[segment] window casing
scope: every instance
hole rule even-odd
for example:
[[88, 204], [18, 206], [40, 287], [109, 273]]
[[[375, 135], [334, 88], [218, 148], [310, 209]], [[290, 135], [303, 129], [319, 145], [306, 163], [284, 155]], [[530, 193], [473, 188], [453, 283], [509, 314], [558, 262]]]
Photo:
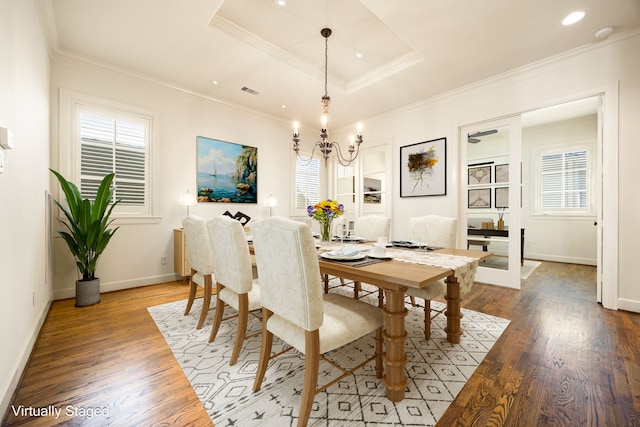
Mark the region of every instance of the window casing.
[[536, 204], [538, 214], [588, 214], [592, 211], [591, 192], [591, 155], [589, 147], [582, 146], [580, 147], [567, 147], [559, 149], [543, 150], [539, 152], [538, 163], [538, 177], [537, 182], [538, 188]]

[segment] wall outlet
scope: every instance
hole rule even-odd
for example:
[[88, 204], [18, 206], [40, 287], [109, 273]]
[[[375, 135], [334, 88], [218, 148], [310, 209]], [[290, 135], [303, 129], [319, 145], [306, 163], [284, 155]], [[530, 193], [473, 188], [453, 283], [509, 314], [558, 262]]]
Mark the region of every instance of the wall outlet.
[[167, 255], [163, 255], [162, 257], [161, 255], [161, 263], [162, 265], [166, 265], [168, 262], [168, 257]]

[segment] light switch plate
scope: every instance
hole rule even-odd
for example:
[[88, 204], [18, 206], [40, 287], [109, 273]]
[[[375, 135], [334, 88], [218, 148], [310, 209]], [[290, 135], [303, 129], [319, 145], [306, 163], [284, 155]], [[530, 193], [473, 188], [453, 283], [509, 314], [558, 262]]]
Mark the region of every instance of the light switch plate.
[[4, 171], [4, 150], [0, 148], [0, 173], [3, 173]]
[[0, 146], [6, 149], [12, 149], [14, 146], [14, 138], [13, 134], [8, 128], [0, 127]]

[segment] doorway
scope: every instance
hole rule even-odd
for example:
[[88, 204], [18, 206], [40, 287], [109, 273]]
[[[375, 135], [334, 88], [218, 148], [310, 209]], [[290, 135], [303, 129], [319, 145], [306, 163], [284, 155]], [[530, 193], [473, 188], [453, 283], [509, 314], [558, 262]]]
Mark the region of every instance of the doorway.
[[[496, 152], [486, 154], [492, 140], [500, 135], [499, 121], [488, 121], [460, 128], [462, 169], [463, 175], [461, 194], [464, 223], [461, 229], [469, 242], [472, 238], [463, 227], [469, 227], [468, 220], [481, 214], [489, 214], [487, 218], [501, 216], [500, 212], [505, 200], [494, 193], [503, 180], [496, 176], [496, 165], [519, 162], [519, 170], [509, 169], [508, 189], [498, 191], [518, 192], [517, 207], [511, 197], [505, 215], [511, 228], [521, 226], [529, 238], [522, 241], [524, 257], [552, 261], [596, 265], [598, 270], [597, 301], [602, 302], [603, 292], [608, 298], [607, 308], [615, 308], [616, 286], [615, 262], [608, 266], [610, 280], [608, 291], [602, 286], [606, 279], [603, 257], [609, 257], [609, 264], [617, 258], [617, 250], [607, 255], [603, 249], [602, 217], [603, 213], [603, 188], [607, 188], [611, 195], [617, 187], [617, 180], [602, 175], [603, 163], [615, 160], [617, 127], [604, 128], [603, 103], [607, 94], [609, 106], [617, 100], [617, 92], [612, 87], [600, 94], [587, 96], [582, 99], [528, 111], [517, 116], [516, 127], [519, 138], [512, 136], [507, 142], [513, 149], [517, 143], [517, 152], [503, 148]], [[588, 166], [579, 176], [586, 184], [588, 192], [582, 195], [583, 205], [564, 205], [554, 212], [540, 204], [542, 191], [541, 158], [554, 150], [572, 152], [571, 148], [586, 146]], [[506, 242], [490, 237], [484, 239], [493, 245], [490, 251], [509, 258], [508, 272], [512, 270], [511, 258], [518, 256], [513, 250], [519, 243], [514, 234], [510, 232]], [[478, 268], [478, 280], [516, 288], [520, 287], [519, 278]], [[469, 184], [474, 176], [469, 176], [471, 167], [489, 169], [494, 174], [483, 184], [492, 191], [490, 196], [486, 188], [474, 187]], [[475, 203], [470, 198], [482, 193], [491, 198], [485, 201], [484, 210], [476, 211], [469, 207]], [[617, 222], [608, 231], [608, 239], [617, 243]], [[611, 140], [615, 148], [604, 149], [604, 139]], [[608, 116], [613, 123], [617, 112], [612, 108]], [[485, 150], [478, 150], [477, 146], [486, 142]], [[514, 180], [513, 175], [520, 178], [516, 186]], [[555, 250], [548, 250], [550, 243]]]

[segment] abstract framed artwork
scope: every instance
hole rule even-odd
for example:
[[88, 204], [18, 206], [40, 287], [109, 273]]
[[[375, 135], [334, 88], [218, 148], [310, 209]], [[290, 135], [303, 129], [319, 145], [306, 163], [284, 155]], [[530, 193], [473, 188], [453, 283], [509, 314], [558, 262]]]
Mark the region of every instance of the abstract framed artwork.
[[509, 208], [509, 187], [495, 187], [494, 203], [496, 208]]
[[400, 197], [429, 196], [446, 195], [446, 138], [436, 139], [400, 147]]
[[479, 188], [477, 189], [468, 189], [468, 209], [479, 208], [491, 208], [491, 188]]
[[257, 203], [258, 183], [257, 162], [258, 164], [257, 148], [200, 136], [197, 136], [197, 178], [198, 202], [205, 203], [213, 202], [218, 203]]

